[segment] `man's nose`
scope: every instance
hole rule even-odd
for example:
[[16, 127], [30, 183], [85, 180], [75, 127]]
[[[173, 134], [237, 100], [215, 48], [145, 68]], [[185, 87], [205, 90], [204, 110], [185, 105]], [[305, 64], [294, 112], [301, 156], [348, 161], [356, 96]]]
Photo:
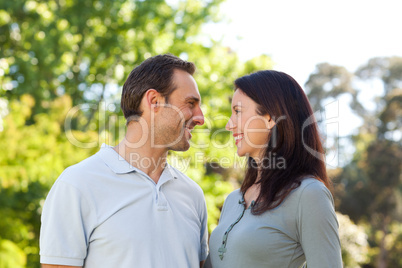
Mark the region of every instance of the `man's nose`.
[[193, 122], [197, 125], [203, 125], [204, 123], [204, 116], [202, 111], [200, 107], [199, 106], [193, 117]]

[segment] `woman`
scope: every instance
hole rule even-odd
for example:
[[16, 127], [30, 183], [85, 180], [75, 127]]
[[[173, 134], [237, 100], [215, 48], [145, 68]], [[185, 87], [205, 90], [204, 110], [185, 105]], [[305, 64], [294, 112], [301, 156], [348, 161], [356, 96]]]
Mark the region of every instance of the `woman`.
[[225, 201], [218, 226], [212, 233], [210, 239], [210, 254], [207, 266], [231, 268], [286, 267], [300, 267], [307, 263], [308, 268], [342, 267], [341, 251], [338, 233], [338, 225], [331, 194], [329, 190], [331, 183], [327, 176], [324, 160], [324, 152], [311, 107], [305, 94], [296, 81], [287, 74], [275, 71], [260, 71], [240, 78], [235, 81], [235, 90], [232, 101], [232, 115], [225, 128], [232, 132], [235, 139], [238, 155], [248, 157], [248, 166], [242, 186], [230, 194]]

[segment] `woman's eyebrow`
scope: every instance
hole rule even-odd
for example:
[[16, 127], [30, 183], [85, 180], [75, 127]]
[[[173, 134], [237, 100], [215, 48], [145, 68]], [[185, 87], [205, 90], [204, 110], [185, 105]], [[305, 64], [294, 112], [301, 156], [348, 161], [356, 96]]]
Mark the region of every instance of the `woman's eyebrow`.
[[235, 108], [241, 107], [241, 106], [237, 104], [238, 105], [235, 105], [231, 108], [233, 109], [237, 109]]

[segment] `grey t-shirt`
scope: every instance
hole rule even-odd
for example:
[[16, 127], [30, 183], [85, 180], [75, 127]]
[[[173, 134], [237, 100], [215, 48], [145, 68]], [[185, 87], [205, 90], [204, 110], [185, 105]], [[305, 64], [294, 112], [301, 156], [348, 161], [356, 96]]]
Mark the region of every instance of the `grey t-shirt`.
[[[312, 178], [308, 178], [303, 180], [300, 186], [291, 192], [287, 198], [277, 208], [267, 211], [259, 216], [251, 214], [251, 209], [244, 210], [244, 206], [241, 202], [242, 196], [240, 191], [236, 190], [227, 197], [222, 210], [219, 224], [212, 233], [210, 239], [210, 255], [207, 261], [206, 267], [254, 268], [263, 267], [281, 268], [285, 267], [294, 268], [301, 267], [306, 261], [308, 268], [333, 268], [342, 267], [341, 249], [338, 232], [338, 224], [334, 208], [332, 195], [322, 182]], [[237, 224], [233, 224], [240, 218]], [[226, 246], [222, 246], [225, 240]], [[227, 236], [224, 240], [225, 231]], [[224, 252], [222, 260], [222, 251]]]

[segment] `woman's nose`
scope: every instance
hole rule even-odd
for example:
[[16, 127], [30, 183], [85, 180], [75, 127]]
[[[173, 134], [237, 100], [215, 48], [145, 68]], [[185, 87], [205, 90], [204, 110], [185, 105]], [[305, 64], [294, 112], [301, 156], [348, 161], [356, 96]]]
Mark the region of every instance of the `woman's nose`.
[[230, 117], [225, 127], [226, 130], [228, 131], [232, 131], [232, 130], [235, 126], [231, 118]]

